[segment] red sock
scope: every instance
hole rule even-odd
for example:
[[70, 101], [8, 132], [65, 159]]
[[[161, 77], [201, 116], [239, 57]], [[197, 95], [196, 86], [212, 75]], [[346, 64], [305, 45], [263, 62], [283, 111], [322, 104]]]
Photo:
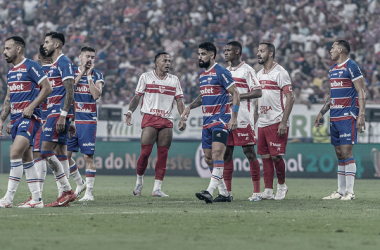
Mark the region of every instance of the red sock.
[[169, 147], [165, 146], [157, 146], [157, 162], [155, 168], [155, 179], [158, 180], [163, 180], [166, 170], [167, 159], [168, 155]]
[[234, 170], [233, 160], [228, 162], [224, 162], [224, 167], [223, 176], [227, 189], [228, 192], [232, 191], [231, 190], [232, 174]]
[[250, 163], [250, 170], [253, 183], [254, 188], [253, 192], [256, 193], [260, 193], [260, 165], [258, 160], [251, 162]]
[[275, 162], [274, 163], [276, 169], [276, 173], [278, 180], [278, 184], [284, 184], [285, 182], [285, 164], [283, 158], [281, 157], [279, 161]]
[[150, 155], [152, 151], [153, 145], [149, 145], [141, 145], [141, 152], [139, 158], [137, 162], [137, 175], [144, 175], [146, 169], [148, 164], [148, 160]]
[[270, 158], [263, 159], [263, 176], [264, 178], [265, 188], [272, 189], [273, 189], [273, 183], [274, 171], [273, 160]]

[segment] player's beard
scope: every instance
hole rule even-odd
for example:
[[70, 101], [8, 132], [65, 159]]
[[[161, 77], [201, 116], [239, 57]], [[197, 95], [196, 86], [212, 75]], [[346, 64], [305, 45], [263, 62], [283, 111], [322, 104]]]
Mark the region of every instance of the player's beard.
[[258, 62], [260, 65], [266, 64], [265, 63], [268, 59], [269, 55], [265, 56], [267, 57], [262, 57], [260, 62], [260, 60], [258, 60]]
[[15, 58], [15, 57], [10, 56], [5, 58], [7, 63], [12, 63]]
[[55, 51], [55, 50], [50, 51], [52, 52], [47, 51], [46, 53], [47, 55], [46, 54], [47, 57], [51, 57]]
[[210, 60], [206, 62], [202, 61], [199, 61], [199, 67], [202, 68], [208, 68], [209, 67], [211, 62], [210, 61]]

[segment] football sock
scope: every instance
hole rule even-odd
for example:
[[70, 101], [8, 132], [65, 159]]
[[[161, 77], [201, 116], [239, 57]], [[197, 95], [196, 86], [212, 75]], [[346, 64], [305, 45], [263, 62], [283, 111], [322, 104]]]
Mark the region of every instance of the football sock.
[[345, 169], [345, 165], [344, 160], [339, 160], [338, 163], [338, 170], [337, 174], [338, 184], [338, 188], [337, 192], [343, 195], [345, 194], [346, 190], [346, 180]]
[[273, 184], [274, 170], [273, 161], [270, 156], [269, 158], [262, 158], [263, 164], [263, 175], [265, 187], [265, 189], [273, 189]]
[[276, 170], [276, 174], [278, 179], [278, 184], [284, 184], [285, 182], [285, 163], [282, 157], [281, 156], [279, 160], [274, 162], [275, 168]]
[[34, 165], [34, 161], [30, 162], [28, 162], [23, 164], [23, 168], [25, 172], [26, 180], [27, 183], [30, 191], [32, 195], [32, 200], [36, 202], [41, 201], [41, 195], [39, 181], [38, 174], [36, 169]]
[[[213, 169], [211, 178], [209, 186], [207, 189], [207, 190], [213, 197], [213, 194], [215, 190], [219, 183], [219, 179], [220, 181], [223, 177], [223, 173], [224, 165], [223, 161], [214, 161], [213, 164]], [[222, 193], [224, 188], [222, 186]]]
[[9, 202], [13, 202], [13, 199], [19, 184], [21, 178], [23, 174], [23, 170], [22, 165], [23, 167], [22, 160], [23, 159], [13, 159], [15, 160], [11, 160], [11, 168], [9, 177], [7, 193], [6, 193], [5, 197]]
[[159, 180], [155, 179], [153, 190], [154, 191], [160, 189], [161, 189], [162, 184], [162, 180]]
[[233, 160], [228, 162], [224, 162], [224, 167], [223, 176], [225, 184], [227, 188], [227, 191], [231, 192], [232, 186], [232, 174], [234, 170]]
[[86, 195], [90, 195], [93, 196], [93, 189], [95, 180], [96, 170], [88, 169], [86, 171], [86, 185], [87, 183]]
[[223, 195], [224, 196], [229, 196], [229, 192], [230, 192], [232, 191], [227, 191], [227, 188], [223, 177], [222, 179], [220, 179], [218, 184], [219, 194]]
[[70, 166], [70, 175], [75, 181], [77, 185], [83, 185], [84, 183], [84, 182], [79, 172], [76, 162], [74, 162], [74, 164]]
[[140, 176], [144, 175], [146, 169], [148, 164], [148, 160], [150, 155], [152, 151], [153, 145], [149, 144], [145, 145], [141, 145], [141, 152], [137, 162], [137, 175], [141, 175]]
[[41, 158], [37, 158], [34, 162], [35, 167], [37, 171], [39, 182], [39, 186], [41, 194], [41, 198], [42, 196], [44, 181], [46, 176], [47, 168], [46, 161], [45, 161]]
[[157, 160], [155, 168], [155, 179], [158, 180], [163, 180], [166, 170], [166, 166], [169, 148], [170, 147], [164, 146], [157, 146]]
[[69, 179], [70, 174], [69, 165], [68, 156], [62, 155], [58, 155], [56, 156], [61, 163], [62, 167], [67, 179]]
[[346, 191], [352, 193], [350, 194], [354, 194], [353, 187], [354, 189], [354, 183], [356, 172], [356, 164], [354, 158], [349, 158], [345, 160], [345, 169], [346, 187]]
[[250, 167], [251, 177], [253, 182], [254, 190], [253, 188], [253, 193], [260, 193], [260, 165], [258, 160], [256, 160], [254, 161], [249, 163]]
[[70, 183], [69, 183], [63, 170], [63, 168], [60, 162], [56, 156], [55, 156], [53, 151], [42, 151], [41, 154], [42, 158], [44, 158], [47, 162], [50, 168], [52, 169], [56, 179], [59, 184], [60, 184], [63, 191], [70, 191], [71, 189]]
[[139, 176], [141, 175], [137, 175], [136, 185], [143, 185], [143, 175]]

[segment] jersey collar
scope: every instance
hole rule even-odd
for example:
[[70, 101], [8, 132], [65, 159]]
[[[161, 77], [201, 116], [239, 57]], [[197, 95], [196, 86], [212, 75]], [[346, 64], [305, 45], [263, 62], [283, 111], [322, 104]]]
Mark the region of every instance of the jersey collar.
[[212, 67], [208, 70], [205, 69], [205, 72], [209, 72], [210, 71], [214, 68], [217, 63], [214, 63]]
[[229, 66], [229, 71], [235, 71], [245, 63], [245, 61], [242, 61], [240, 64], [235, 67], [234, 68], [233, 70], [232, 66]]
[[271, 68], [266, 72], [264, 68], [263, 70], [263, 74], [268, 74], [278, 65], [276, 61]]
[[13, 68], [16, 68], [23, 64], [26, 60], [26, 58], [23, 59], [25, 60], [23, 60], [18, 64], [13, 66]]
[[341, 67], [348, 62], [350, 58], [347, 59], [347, 60], [340, 64], [337, 64], [338, 67]]
[[168, 76], [168, 73], [161, 79], [158, 75], [155, 70], [153, 70], [153, 74], [160, 80], [166, 80]]
[[54, 64], [58, 61], [61, 56], [65, 56], [64, 55], [62, 52], [58, 57], [55, 62], [51, 63]]

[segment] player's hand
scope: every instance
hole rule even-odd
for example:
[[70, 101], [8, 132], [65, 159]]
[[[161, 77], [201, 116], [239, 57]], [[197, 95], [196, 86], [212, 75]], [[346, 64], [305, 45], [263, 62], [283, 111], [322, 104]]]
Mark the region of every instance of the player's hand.
[[76, 126], [72, 124], [72, 125], [69, 126], [69, 138], [71, 139], [76, 133]]
[[89, 68], [87, 70], [87, 76], [91, 76], [93, 70], [95, 65], [93, 64], [91, 64]]
[[23, 118], [31, 119], [33, 114], [34, 109], [30, 106], [29, 106], [25, 108], [22, 115]]
[[287, 130], [287, 124], [282, 122], [280, 122], [277, 133], [278, 133], [278, 136], [281, 137], [286, 134]]
[[179, 131], [184, 131], [186, 128], [186, 121], [185, 121], [182, 119], [181, 119], [178, 124], [178, 127]]
[[365, 129], [365, 118], [363, 114], [362, 114], [358, 116], [357, 124], [357, 128], [359, 132], [359, 133], [363, 133]]
[[56, 125], [56, 129], [58, 133], [64, 132], [65, 128], [66, 117], [64, 116], [60, 116], [58, 120]]
[[314, 126], [316, 127], [320, 127], [318, 126], [322, 125], [321, 121], [322, 117], [322, 114], [320, 113], [316, 116], [318, 117], [315, 117], [314, 122]]
[[231, 117], [230, 122], [229, 120], [228, 126], [231, 132], [232, 131], [236, 129], [238, 124], [237, 122], [237, 118]]
[[181, 120], [183, 121], [187, 121], [188, 117], [190, 113], [190, 108], [188, 105], [188, 108], [187, 106], [181, 115]]
[[10, 135], [11, 135], [11, 123], [8, 123], [6, 129], [7, 134]]
[[132, 116], [130, 112], [127, 113], [123, 115], [125, 115], [125, 124], [129, 126], [133, 125], [132, 124], [131, 122]]

